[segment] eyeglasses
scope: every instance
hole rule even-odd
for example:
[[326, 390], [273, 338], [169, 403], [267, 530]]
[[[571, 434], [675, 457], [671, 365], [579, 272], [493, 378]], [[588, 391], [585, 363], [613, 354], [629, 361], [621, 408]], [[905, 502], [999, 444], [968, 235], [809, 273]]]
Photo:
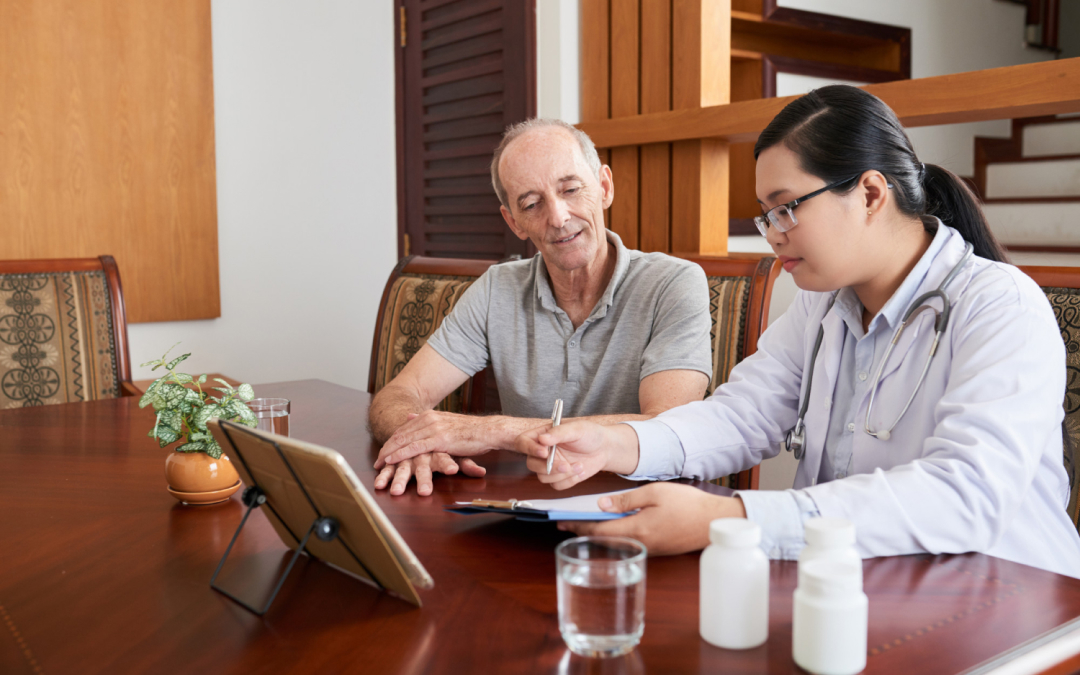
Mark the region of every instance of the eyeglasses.
[[780, 232], [786, 232], [795, 227], [798, 223], [793, 211], [796, 206], [818, 195], [841, 186], [854, 180], [860, 176], [854, 176], [833, 183], [792, 201], [777, 206], [767, 211], [763, 215], [754, 217], [754, 222], [762, 236], [767, 236], [767, 232], [770, 225]]

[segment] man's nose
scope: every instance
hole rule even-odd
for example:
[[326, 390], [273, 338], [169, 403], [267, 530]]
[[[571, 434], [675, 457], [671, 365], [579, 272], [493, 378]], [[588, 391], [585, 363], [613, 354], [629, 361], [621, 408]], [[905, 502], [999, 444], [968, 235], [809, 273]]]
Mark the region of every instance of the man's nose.
[[560, 229], [566, 225], [570, 219], [570, 213], [567, 203], [561, 199], [556, 199], [552, 201], [552, 207], [549, 213], [549, 226], [556, 229]]

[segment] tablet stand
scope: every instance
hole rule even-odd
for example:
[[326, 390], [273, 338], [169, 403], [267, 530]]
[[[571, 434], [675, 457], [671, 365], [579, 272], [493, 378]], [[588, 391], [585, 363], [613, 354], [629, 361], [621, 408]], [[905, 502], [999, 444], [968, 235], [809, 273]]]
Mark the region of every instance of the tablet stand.
[[[246, 488], [242, 496], [242, 501], [247, 508], [241, 521], [215, 571], [210, 583], [211, 588], [219, 592], [248, 610], [259, 616], [263, 616], [269, 609], [299, 557], [305, 550], [308, 541], [313, 532], [319, 540], [326, 542], [337, 540], [363, 569], [380, 590], [385, 590], [384, 586], [372, 572], [338, 536], [340, 525], [338, 520], [330, 516], [323, 515], [319, 510], [278, 444], [273, 441], [269, 441], [304, 495], [316, 516], [302, 538], [298, 537], [267, 501], [267, 494], [255, 483]], [[299, 544], [261, 611], [250, 605], [216, 584], [216, 580], [252, 511], [264, 504], [270, 509], [293, 538]], [[229, 440], [233, 451], [243, 466], [248, 476], [253, 478], [253, 474], [225, 426], [221, 428]], [[244, 427], [235, 426], [234, 428], [246, 431]]]

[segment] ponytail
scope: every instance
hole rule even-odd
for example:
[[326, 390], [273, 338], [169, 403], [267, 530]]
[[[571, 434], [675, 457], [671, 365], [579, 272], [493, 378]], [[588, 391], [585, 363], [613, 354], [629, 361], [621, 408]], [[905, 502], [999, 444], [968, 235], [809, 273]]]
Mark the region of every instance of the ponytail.
[[830, 85], [812, 91], [788, 104], [760, 134], [754, 149], [755, 159], [766, 149], [781, 142], [798, 156], [802, 170], [823, 180], [828, 184], [841, 183], [833, 192], [842, 193], [853, 190], [856, 184], [843, 180], [870, 170], [880, 171], [894, 188], [894, 198], [899, 212], [911, 217], [936, 216], [945, 224], [957, 230], [974, 248], [975, 255], [992, 260], [1007, 262], [1007, 255], [990, 230], [977, 198], [960, 178], [942, 167], [919, 162], [909, 139], [894, 112], [880, 99], [864, 90], [848, 85]]
[[963, 180], [947, 169], [933, 164], [925, 164], [921, 182], [925, 196], [925, 214], [937, 217], [944, 223], [957, 230], [965, 240], [973, 244], [975, 256], [1001, 262], [1008, 262], [1007, 254], [990, 229], [983, 212], [973, 192]]

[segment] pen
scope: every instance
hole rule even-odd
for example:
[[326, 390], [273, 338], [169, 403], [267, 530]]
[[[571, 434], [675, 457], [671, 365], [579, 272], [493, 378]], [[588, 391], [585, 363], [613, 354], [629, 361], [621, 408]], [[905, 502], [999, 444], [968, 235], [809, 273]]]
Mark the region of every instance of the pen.
[[[562, 413], [563, 403], [562, 399], [557, 399], [552, 414], [552, 426], [556, 427], [560, 426]], [[554, 462], [555, 454], [559, 446], [556, 445], [551, 447], [546, 467], [548, 476], [550, 475]]]
[[518, 500], [514, 499], [507, 501], [485, 500], [481, 499], [475, 499], [471, 501], [473, 506], [479, 506], [511, 509], [515, 509], [518, 502]]

